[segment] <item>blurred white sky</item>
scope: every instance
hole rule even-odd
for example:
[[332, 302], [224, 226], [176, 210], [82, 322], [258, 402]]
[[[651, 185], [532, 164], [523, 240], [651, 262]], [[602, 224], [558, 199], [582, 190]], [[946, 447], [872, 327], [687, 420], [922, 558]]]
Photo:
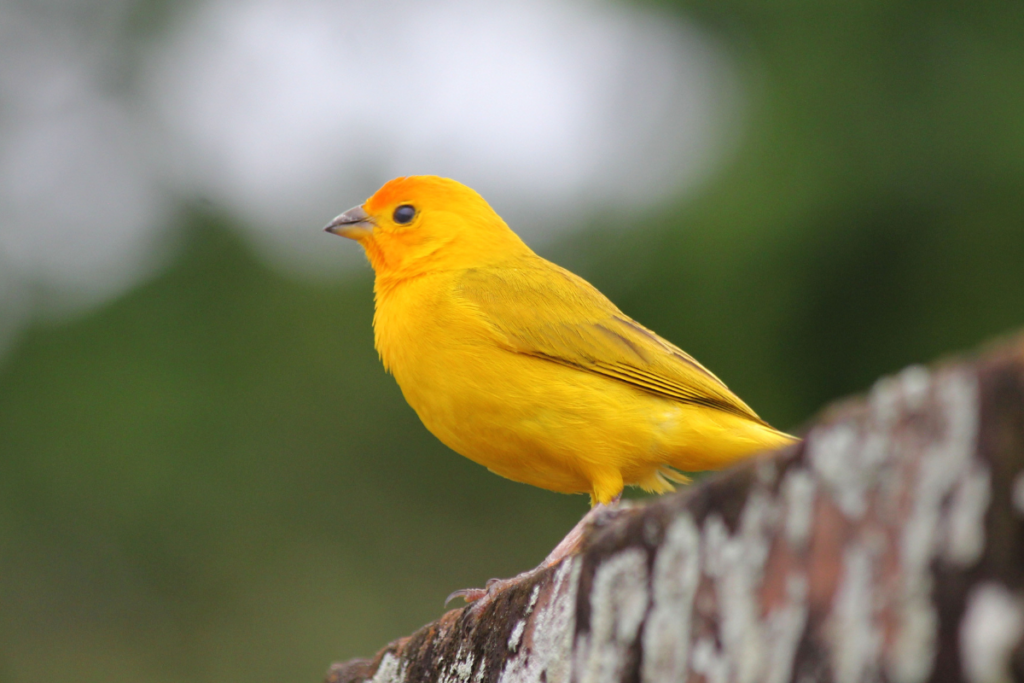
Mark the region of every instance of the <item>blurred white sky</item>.
[[[140, 65], [126, 70], [120, 62], [141, 57], [113, 38], [132, 8], [131, 0], [69, 0], [68, 4], [0, 5], [0, 335], [9, 334], [36, 313], [80, 310], [121, 293], [158, 266], [175, 199], [203, 196], [238, 217], [268, 262], [296, 273], [336, 273], [362, 259], [358, 249], [329, 239], [319, 228], [337, 213], [361, 202], [391, 176], [425, 173], [448, 175], [474, 187], [533, 245], [602, 211], [624, 216], [697, 183], [713, 166], [736, 108], [735, 84], [725, 59], [709, 39], [674, 18], [593, 0], [486, 2], [475, 0], [197, 0], [142, 52]], [[121, 71], [139, 76], [128, 87], [110, 76]]]

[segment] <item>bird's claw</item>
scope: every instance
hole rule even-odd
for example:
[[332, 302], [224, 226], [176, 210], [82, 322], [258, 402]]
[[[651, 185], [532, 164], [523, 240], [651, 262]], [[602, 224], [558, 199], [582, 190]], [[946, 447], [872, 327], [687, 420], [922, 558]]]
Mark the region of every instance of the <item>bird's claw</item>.
[[[472, 588], [456, 590], [447, 597], [444, 604], [446, 608], [451, 600], [461, 597], [466, 603], [475, 603], [474, 608], [480, 607], [484, 604], [503, 588], [513, 584], [525, 576], [521, 575], [512, 579], [504, 579], [492, 578], [487, 581], [484, 588]], [[526, 575], [531, 574], [527, 571]]]
[[447, 607], [450, 602], [455, 599], [461, 598], [467, 603], [472, 603], [486, 596], [488, 592], [486, 589], [472, 588], [465, 589], [460, 589], [453, 592], [447, 596], [444, 603], [444, 607]]
[[456, 598], [461, 598], [467, 603], [473, 603], [473, 610], [479, 610], [501, 590], [531, 578], [544, 569], [551, 567], [579, 551], [585, 530], [591, 524], [606, 524], [624, 512], [628, 508], [620, 503], [620, 494], [609, 505], [599, 504], [590, 510], [538, 567], [508, 579], [489, 579], [484, 588], [472, 588], [456, 590], [446, 598], [444, 606]]

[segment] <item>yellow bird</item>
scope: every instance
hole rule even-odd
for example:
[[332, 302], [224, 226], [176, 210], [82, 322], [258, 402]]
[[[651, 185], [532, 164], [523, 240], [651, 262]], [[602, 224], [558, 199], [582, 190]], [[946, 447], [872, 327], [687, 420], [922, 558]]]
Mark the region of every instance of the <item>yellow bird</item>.
[[791, 443], [794, 438], [770, 427], [708, 370], [682, 350], [631, 319], [584, 279], [534, 254], [477, 192], [455, 181], [435, 176], [415, 176], [391, 179], [365, 203], [338, 216], [325, 230], [360, 242], [375, 272], [375, 347], [424, 425], [450, 448], [502, 476], [553, 491], [590, 494], [592, 504], [615, 501], [627, 484], [661, 493], [688, 479], [678, 472], [718, 469], [756, 452]]

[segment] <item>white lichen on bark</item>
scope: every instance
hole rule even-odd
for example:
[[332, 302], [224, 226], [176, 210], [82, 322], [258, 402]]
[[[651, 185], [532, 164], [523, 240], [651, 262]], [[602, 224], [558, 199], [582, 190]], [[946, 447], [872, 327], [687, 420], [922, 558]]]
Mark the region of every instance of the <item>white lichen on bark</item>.
[[853, 424], [840, 423], [825, 429], [817, 429], [811, 432], [808, 438], [809, 459], [819, 479], [828, 489], [831, 496], [846, 516], [856, 519], [863, 515], [867, 506], [865, 498], [872, 472], [862, 467], [857, 452], [858, 434]]
[[520, 652], [518, 656], [509, 658], [499, 675], [499, 683], [539, 683], [543, 680], [549, 683], [561, 683], [569, 680], [578, 585], [581, 565], [579, 558], [569, 558], [559, 566], [553, 578], [550, 596], [544, 604], [536, 608], [533, 617], [524, 632], [529, 641], [529, 647]]
[[645, 683], [656, 683], [661, 681], [682, 680], [686, 674], [689, 656], [693, 603], [700, 575], [700, 537], [698, 528], [689, 514], [683, 512], [668, 527], [654, 563], [652, 581], [652, 607], [644, 633], [643, 642], [644, 657], [641, 670], [641, 680]]
[[372, 683], [405, 683], [405, 677], [407, 664], [390, 653], [385, 653], [372, 680]]
[[986, 540], [985, 535], [984, 519], [991, 500], [991, 478], [988, 468], [975, 461], [957, 482], [953, 491], [948, 513], [947, 531], [943, 556], [946, 561], [963, 567], [969, 567], [979, 559], [984, 549]]
[[[454, 659], [447, 668], [442, 669], [442, 673], [438, 679], [439, 683], [468, 683], [471, 681], [476, 662], [472, 652], [468, 652], [464, 647], [460, 648]], [[481, 667], [478, 678], [482, 679], [483, 670]]]
[[540, 591], [541, 586], [537, 584], [532, 591], [526, 608], [521, 619], [515, 625], [509, 637], [507, 645], [509, 651], [513, 653], [517, 651], [528, 620], [536, 604]]
[[873, 561], [869, 550], [858, 544], [848, 547], [844, 555], [842, 578], [833, 605], [832, 619], [828, 626], [828, 634], [832, 644], [832, 661], [836, 683], [859, 683], [877, 678], [879, 655], [883, 639], [875, 614]]
[[[1024, 646], [1024, 593], [981, 575], [992, 567], [992, 536], [1011, 539], [1024, 514], [1024, 471], [978, 451], [982, 382], [974, 367], [964, 364], [931, 369], [915, 366], [875, 384], [866, 400], [842, 406], [812, 428], [803, 446], [782, 457], [761, 459], [735, 475], [707, 485], [707, 495], [670, 499], [623, 513], [587, 533], [601, 539], [566, 561], [490, 614], [495, 630], [472, 610], [450, 613], [431, 628], [428, 642], [447, 643], [439, 648], [392, 646], [371, 669], [373, 683], [406, 683], [413, 660], [418, 681], [427, 658], [430, 679], [450, 683], [474, 683], [495, 678], [503, 683], [587, 683], [637, 679], [644, 683], [697, 680], [707, 683], [784, 683], [825, 679], [841, 683], [924, 683], [930, 680], [966, 680], [972, 683], [1010, 683], [1024, 663], [1015, 661]], [[982, 581], [966, 594], [964, 581]], [[1004, 527], [988, 525], [997, 513]], [[963, 607], [963, 620], [947, 623]], [[1000, 431], [999, 444], [1015, 442]], [[1020, 425], [1019, 414], [1005, 425]]]
[[635, 640], [648, 606], [648, 584], [647, 555], [642, 549], [630, 548], [607, 559], [598, 567], [594, 577], [590, 600], [592, 613], [589, 634], [583, 633], [577, 638], [575, 659], [581, 683], [601, 683], [621, 679], [628, 650]]
[[1013, 651], [1024, 639], [1024, 596], [1012, 593], [1004, 586], [994, 583], [987, 583], [976, 587], [969, 596], [965, 615], [961, 623], [960, 636], [960, 648], [965, 676], [970, 683], [1011, 683], [1013, 679], [1010, 668], [1010, 661]]
[[725, 540], [720, 549], [720, 562], [716, 582], [721, 618], [721, 638], [724, 652], [730, 667], [729, 679], [742, 683], [756, 683], [763, 673], [767, 643], [761, 628], [760, 612], [761, 608], [757, 592], [769, 551], [771, 534], [778, 516], [777, 507], [765, 492], [756, 490], [749, 495], [741, 517], [737, 535]]
[[765, 620], [765, 635], [767, 642], [767, 659], [763, 683], [788, 683], [791, 679], [798, 647], [805, 630], [808, 613], [807, 600], [808, 584], [804, 576], [790, 575], [786, 582], [786, 599], [783, 605], [772, 611]]
[[[976, 379], [966, 371], [952, 371], [939, 378], [933, 388], [943, 432], [940, 438], [927, 444], [913, 480], [915, 488], [910, 516], [903, 524], [900, 546], [901, 570], [897, 612], [899, 623], [894, 646], [887, 656], [887, 670], [896, 683], [921, 683], [930, 675], [935, 657], [938, 619], [932, 598], [933, 584], [931, 564], [947, 538], [951, 527], [957, 527], [956, 538], [948, 554], [960, 563], [968, 562], [976, 554], [970, 536], [984, 538], [983, 518], [988, 502], [987, 477], [981, 477], [964, 492], [965, 501], [954, 510], [954, 516], [943, 517], [944, 503], [971, 466], [977, 436], [978, 406]], [[909, 384], [914, 387], [914, 401], [907, 404], [919, 409], [929, 387], [922, 372], [913, 370]]]
[[803, 469], [795, 469], [787, 474], [783, 482], [782, 491], [783, 499], [786, 511], [785, 515], [785, 530], [787, 543], [796, 550], [803, 550], [809, 541], [812, 526], [816, 486], [813, 476], [807, 471]]

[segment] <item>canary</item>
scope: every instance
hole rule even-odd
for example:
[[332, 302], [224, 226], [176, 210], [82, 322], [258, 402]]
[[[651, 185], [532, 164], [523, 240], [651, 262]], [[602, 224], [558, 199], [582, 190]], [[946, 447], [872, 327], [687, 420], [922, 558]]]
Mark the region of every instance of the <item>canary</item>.
[[710, 372], [688, 354], [628, 317], [586, 280], [536, 255], [475, 190], [453, 180], [430, 175], [393, 178], [363, 204], [336, 217], [325, 230], [360, 242], [375, 273], [374, 339], [379, 356], [426, 427], [450, 448], [502, 476], [553, 491], [590, 494], [592, 504], [613, 502], [628, 484], [661, 493], [688, 479], [681, 473], [721, 468], [756, 452], [790, 443], [794, 438], [771, 427]]

